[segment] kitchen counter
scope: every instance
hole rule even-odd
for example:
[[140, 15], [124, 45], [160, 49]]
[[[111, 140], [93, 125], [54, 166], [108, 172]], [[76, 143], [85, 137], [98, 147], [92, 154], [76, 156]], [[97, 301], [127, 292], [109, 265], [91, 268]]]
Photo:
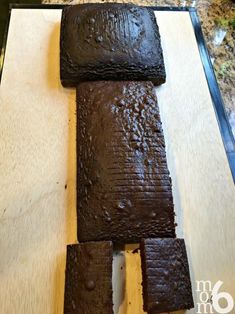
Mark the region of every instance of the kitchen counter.
[[[66, 244], [77, 243], [77, 224], [76, 205], [78, 185], [77, 180], [76, 132], [77, 128], [76, 90], [63, 88], [60, 83], [59, 68], [59, 43], [61, 10], [28, 10], [17, 9], [12, 11], [7, 46], [7, 50], [0, 90], [0, 166], [1, 180], [0, 211], [0, 251], [5, 253], [0, 257], [0, 313], [35, 314], [63, 314], [65, 272], [66, 262]], [[167, 59], [167, 72], [171, 71], [171, 78], [157, 91], [167, 150], [167, 161], [172, 180], [177, 229], [177, 236], [185, 239], [189, 260], [195, 304], [200, 302], [201, 291], [197, 292], [197, 281], [208, 280], [213, 284], [220, 281], [224, 283], [220, 290], [234, 296], [235, 254], [231, 239], [235, 239], [234, 217], [234, 207], [235, 201], [234, 184], [202, 66], [189, 14], [170, 12], [156, 12]], [[127, 246], [124, 251], [114, 251], [113, 283], [114, 299], [114, 312], [122, 314], [144, 314], [142, 307], [142, 299], [140, 255], [131, 253], [138, 246]]]

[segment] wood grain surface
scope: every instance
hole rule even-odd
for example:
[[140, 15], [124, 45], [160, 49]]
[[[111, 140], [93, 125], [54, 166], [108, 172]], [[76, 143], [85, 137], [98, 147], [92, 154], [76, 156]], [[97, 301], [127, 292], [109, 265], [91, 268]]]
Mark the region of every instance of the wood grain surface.
[[[64, 277], [66, 244], [76, 243], [76, 123], [75, 90], [62, 88], [59, 78], [59, 39], [61, 10], [35, 10], [13, 9], [11, 18], [4, 69], [0, 89], [0, 180], [1, 184], [0, 205], [0, 314], [63, 314]], [[167, 147], [167, 158], [173, 182], [173, 191], [178, 223], [177, 234], [185, 237], [189, 258], [195, 302], [199, 298], [195, 290], [195, 280], [211, 280], [213, 284], [219, 280], [224, 282], [222, 290], [227, 291], [235, 298], [235, 250], [234, 246], [235, 232], [235, 190], [203, 70], [189, 14], [185, 12], [156, 12], [161, 35], [167, 72], [167, 82], [157, 92]], [[114, 305], [115, 313], [141, 314], [142, 310], [140, 259], [139, 254], [132, 254], [133, 246], [127, 246], [126, 251], [115, 252], [113, 281], [114, 289]], [[189, 313], [197, 313], [195, 308]]]

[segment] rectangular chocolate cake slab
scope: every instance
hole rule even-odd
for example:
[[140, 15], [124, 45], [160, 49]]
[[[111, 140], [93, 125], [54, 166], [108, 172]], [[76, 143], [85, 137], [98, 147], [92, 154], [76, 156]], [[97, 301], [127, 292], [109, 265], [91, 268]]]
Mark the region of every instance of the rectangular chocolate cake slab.
[[159, 31], [155, 18], [153, 9], [127, 4], [101, 3], [103, 4], [86, 4], [69, 6], [63, 9], [61, 25], [60, 50], [60, 69], [61, 81], [64, 86], [76, 86], [79, 81], [96, 80], [151, 80], [157, 85], [161, 84], [165, 82], [165, 71]]
[[85, 82], [78, 85], [77, 90], [77, 183], [78, 187], [77, 198], [78, 238], [80, 242], [89, 241], [111, 240], [120, 243], [138, 243], [142, 237], [175, 237], [174, 213], [171, 183], [167, 164], [164, 139], [156, 96], [152, 82], [108, 81], [98, 81], [96, 82]]
[[190, 278], [188, 262], [185, 244], [183, 239], [143, 239], [140, 246], [141, 252], [142, 273], [143, 279], [143, 292], [144, 310], [151, 314], [189, 309], [194, 307]]
[[68, 245], [67, 248], [66, 276], [65, 281], [64, 308], [64, 314], [105, 314], [103, 313], [113, 314], [112, 287], [112, 259], [113, 249], [112, 242], [91, 242], [82, 244]]

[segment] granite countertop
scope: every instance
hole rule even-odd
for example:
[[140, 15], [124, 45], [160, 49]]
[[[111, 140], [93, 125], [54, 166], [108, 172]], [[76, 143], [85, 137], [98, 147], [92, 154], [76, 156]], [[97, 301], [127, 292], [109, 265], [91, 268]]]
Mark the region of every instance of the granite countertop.
[[[208, 0], [162, 0], [156, 1], [152, 0], [112, 1], [105, 1], [108, 2], [132, 2], [140, 5], [177, 6], [192, 6], [197, 8], [201, 22], [204, 35], [211, 58], [224, 102], [227, 114], [235, 138], [235, 3], [230, 0], [214, 0], [216, 1]], [[103, 1], [67, 0], [45, 0], [44, 3], [61, 3], [74, 4], [92, 2], [105, 2]]]

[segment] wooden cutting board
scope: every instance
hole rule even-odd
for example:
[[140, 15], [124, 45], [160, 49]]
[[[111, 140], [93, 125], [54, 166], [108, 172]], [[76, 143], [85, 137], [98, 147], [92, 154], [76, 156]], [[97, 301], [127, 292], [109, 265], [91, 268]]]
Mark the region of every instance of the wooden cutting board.
[[[65, 267], [66, 244], [76, 243], [76, 119], [75, 90], [62, 88], [59, 77], [59, 41], [61, 9], [12, 9], [3, 75], [0, 87], [0, 181], [1, 185], [0, 204], [0, 314], [63, 314], [64, 273]], [[195, 302], [199, 302], [196, 290], [196, 280], [211, 280], [212, 285], [219, 280], [223, 281], [222, 289], [235, 297], [234, 279], [235, 275], [235, 195], [234, 186], [204, 73], [189, 13], [163, 11], [156, 13], [161, 34], [167, 73], [167, 83], [156, 89], [158, 97], [166, 142], [168, 163], [173, 182], [173, 191], [178, 224], [177, 235], [186, 239]], [[114, 252], [114, 305], [115, 313], [141, 314], [142, 310], [140, 259], [139, 254], [132, 254], [133, 246], [128, 246], [125, 252]], [[187, 312], [197, 313], [196, 309]]]

